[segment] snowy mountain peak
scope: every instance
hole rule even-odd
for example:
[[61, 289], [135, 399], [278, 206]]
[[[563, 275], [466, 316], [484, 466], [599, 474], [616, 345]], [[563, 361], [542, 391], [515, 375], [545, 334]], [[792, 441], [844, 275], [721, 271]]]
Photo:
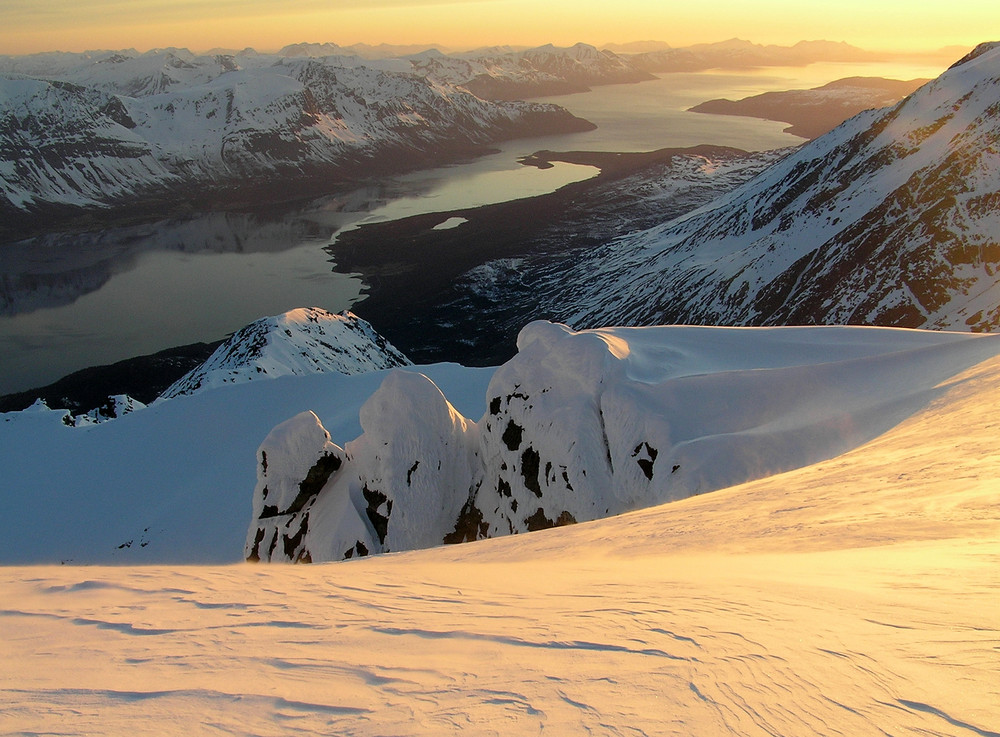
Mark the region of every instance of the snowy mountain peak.
[[351, 374], [411, 364], [409, 360], [375, 331], [370, 324], [349, 312], [334, 314], [319, 308], [299, 308], [277, 316], [261, 318], [236, 332], [212, 354], [206, 362], [177, 381], [160, 398], [168, 399], [224, 385], [282, 376], [329, 372]]
[[968, 54], [953, 64], [950, 68], [954, 69], [978, 58], [984, 54], [994, 50], [1000, 47], [1000, 42], [984, 42], [979, 44]]

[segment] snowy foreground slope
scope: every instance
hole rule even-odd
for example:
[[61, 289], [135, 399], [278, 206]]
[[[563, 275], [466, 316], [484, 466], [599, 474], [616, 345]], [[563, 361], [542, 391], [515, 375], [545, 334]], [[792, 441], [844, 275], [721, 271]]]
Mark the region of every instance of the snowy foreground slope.
[[[971, 339], [941, 353], [940, 379], [902, 422], [848, 453], [777, 476], [615, 518], [526, 535], [326, 565], [189, 567], [1, 567], [0, 733], [165, 734], [217, 731], [229, 734], [439, 735], [443, 734], [780, 735], [944, 735], [994, 737], [1000, 733], [1000, 517], [995, 399], [1000, 389], [1000, 361], [995, 354], [970, 362], [964, 345], [993, 346], [993, 338]], [[304, 377], [227, 388], [176, 401], [63, 437], [89, 437], [188, 405], [205, 409], [212, 395], [261, 399], [264, 386], [281, 391], [331, 377]], [[444, 387], [447, 371], [428, 370]]]

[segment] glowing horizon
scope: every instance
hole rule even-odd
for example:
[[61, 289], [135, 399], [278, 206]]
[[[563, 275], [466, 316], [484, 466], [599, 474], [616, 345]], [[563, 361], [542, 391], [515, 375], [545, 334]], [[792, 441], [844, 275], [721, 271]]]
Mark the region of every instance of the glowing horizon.
[[346, 47], [355, 43], [436, 46], [457, 51], [491, 45], [536, 46], [549, 43], [564, 47], [579, 42], [597, 45], [653, 40], [679, 47], [737, 37], [763, 44], [791, 45], [802, 40], [842, 41], [873, 51], [932, 51], [951, 46], [971, 47], [987, 39], [975, 34], [995, 24], [995, 6], [976, 0], [955, 6], [915, 6], [896, 0], [880, 3], [846, 0], [836, 3], [820, 3], [804, 13], [801, 1], [765, 0], [751, 4], [734, 0], [707, 0], [694, 6], [672, 7], [657, 0], [622, 0], [616, 4], [525, 0], [339, 0], [287, 0], [279, 5], [263, 0], [133, 0], [85, 0], [9, 0], [0, 12], [0, 55], [108, 49], [185, 47], [197, 52], [218, 48], [273, 50], [298, 42], [332, 42]]

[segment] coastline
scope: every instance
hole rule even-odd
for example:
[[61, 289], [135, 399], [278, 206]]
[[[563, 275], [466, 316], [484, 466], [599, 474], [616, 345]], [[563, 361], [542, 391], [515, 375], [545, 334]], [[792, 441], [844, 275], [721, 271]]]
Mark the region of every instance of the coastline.
[[[369, 223], [343, 233], [327, 249], [334, 262], [333, 271], [359, 275], [366, 287], [352, 311], [372, 324], [384, 336], [417, 363], [451, 361], [476, 366], [495, 365], [510, 358], [516, 350], [514, 343], [519, 325], [505, 325], [511, 316], [454, 310], [450, 317], [442, 313], [452, 308], [455, 282], [471, 269], [494, 260], [563, 254], [569, 250], [598, 246], [623, 233], [647, 227], [682, 213], [643, 208], [639, 197], [615, 186], [630, 177], [648, 175], [667, 170], [677, 157], [702, 156], [737, 159], [754, 155], [745, 151], [725, 146], [702, 145], [688, 148], [667, 148], [641, 153], [539, 151], [521, 160], [524, 165], [546, 167], [558, 162], [596, 166], [600, 171], [595, 177], [566, 185], [551, 193], [486, 206], [419, 215], [381, 223]], [[457, 227], [437, 230], [434, 226], [456, 217], [465, 221]], [[551, 319], [552, 315], [536, 314], [532, 317]]]

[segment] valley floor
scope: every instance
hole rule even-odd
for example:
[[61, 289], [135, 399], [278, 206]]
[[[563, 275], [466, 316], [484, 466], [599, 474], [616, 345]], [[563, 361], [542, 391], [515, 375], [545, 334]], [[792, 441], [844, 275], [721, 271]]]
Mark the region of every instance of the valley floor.
[[443, 734], [798, 735], [1000, 735], [1000, 454], [996, 447], [1000, 359], [990, 359], [948, 381], [930, 405], [881, 437], [837, 458], [760, 481], [595, 523], [453, 547], [315, 566], [241, 565], [210, 567], [0, 567], [0, 734], [244, 734], [439, 735]]

